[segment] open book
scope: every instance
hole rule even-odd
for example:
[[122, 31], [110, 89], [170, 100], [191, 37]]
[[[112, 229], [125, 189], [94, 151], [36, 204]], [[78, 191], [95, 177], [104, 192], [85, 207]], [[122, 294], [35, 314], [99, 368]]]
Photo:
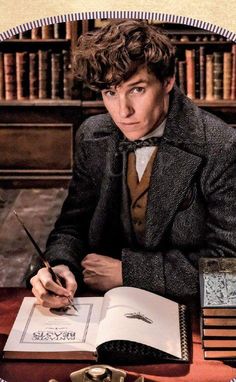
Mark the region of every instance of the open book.
[[188, 361], [188, 349], [185, 317], [186, 307], [163, 297], [154, 294], [137, 288], [127, 287], [119, 287], [108, 291], [104, 297], [83, 297], [74, 299], [74, 304], [78, 310], [78, 313], [72, 308], [64, 312], [48, 309], [39, 305], [34, 297], [26, 297], [23, 301], [5, 346], [4, 353], [4, 358], [51, 359], [91, 359], [113, 363], [142, 363], [155, 362], [161, 359]]

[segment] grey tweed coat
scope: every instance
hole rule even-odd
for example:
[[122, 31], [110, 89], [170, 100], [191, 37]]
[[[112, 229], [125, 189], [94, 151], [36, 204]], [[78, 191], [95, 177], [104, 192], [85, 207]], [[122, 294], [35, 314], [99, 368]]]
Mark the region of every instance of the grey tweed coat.
[[46, 253], [52, 264], [64, 263], [70, 266], [80, 285], [82, 279], [80, 262], [87, 253], [95, 252], [122, 259], [123, 279], [124, 285], [143, 288], [182, 302], [190, 301], [198, 296], [199, 289], [198, 272], [198, 261], [200, 257], [236, 256], [236, 131], [214, 116], [198, 108], [175, 87], [171, 92], [170, 105], [165, 132], [154, 163], [150, 183], [146, 221], [145, 243], [142, 248], [137, 246], [133, 239], [129, 214], [128, 197], [125, 178], [126, 160], [125, 155], [119, 154], [117, 148], [120, 138], [120, 133], [108, 114], [91, 117], [83, 123], [77, 134], [74, 171], [67, 198], [64, 203], [60, 216], [48, 240]]

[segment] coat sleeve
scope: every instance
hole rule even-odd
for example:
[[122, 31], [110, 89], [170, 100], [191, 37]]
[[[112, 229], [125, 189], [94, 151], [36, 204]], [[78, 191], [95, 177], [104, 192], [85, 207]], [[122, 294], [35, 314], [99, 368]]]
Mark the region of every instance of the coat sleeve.
[[[83, 130], [88, 127], [85, 120], [77, 134], [76, 139], [74, 161], [73, 174], [70, 183], [67, 197], [64, 202], [60, 215], [55, 224], [54, 228], [50, 234], [47, 241], [45, 255], [49, 262], [53, 266], [63, 264], [67, 265], [74, 274], [79, 285], [83, 285], [81, 272], [82, 272], [80, 263], [82, 259], [88, 252], [88, 233], [90, 221], [93, 214], [97, 199], [97, 189], [95, 186], [93, 178], [90, 174], [89, 167], [87, 163], [86, 151], [84, 146], [84, 137]], [[26, 279], [29, 286], [29, 280], [43, 265], [38, 263], [28, 272]]]
[[209, 158], [209, 163], [206, 164], [204, 172], [201, 177], [202, 189], [204, 196], [207, 214], [206, 219], [206, 226], [204, 244], [198, 251], [182, 249], [183, 248], [170, 248], [165, 251], [150, 252], [146, 251], [137, 251], [126, 248], [122, 250], [123, 277], [124, 285], [139, 287], [164, 295], [171, 298], [186, 302], [191, 300], [197, 296], [199, 292], [199, 285], [198, 262], [200, 257], [227, 257], [236, 256], [236, 145], [230, 142], [220, 149], [212, 149]]

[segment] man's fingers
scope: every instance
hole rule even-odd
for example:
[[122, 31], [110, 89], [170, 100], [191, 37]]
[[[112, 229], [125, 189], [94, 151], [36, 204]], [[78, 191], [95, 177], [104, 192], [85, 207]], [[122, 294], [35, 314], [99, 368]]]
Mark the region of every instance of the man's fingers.
[[54, 281], [53, 280], [51, 274], [47, 268], [41, 268], [38, 272], [38, 274], [37, 275], [40, 280], [41, 283], [45, 289], [55, 294], [60, 296], [64, 296], [68, 297], [70, 295], [68, 291], [63, 287], [59, 285]]
[[42, 286], [42, 290], [36, 285], [37, 286], [32, 288], [32, 292], [35, 296], [37, 300], [38, 303], [45, 307], [50, 308], [59, 308], [68, 305], [68, 298], [58, 296], [48, 293]]
[[95, 253], [89, 253], [91, 254], [87, 254], [84, 258], [81, 263], [82, 266], [86, 266], [94, 264], [94, 262], [96, 262], [100, 261], [102, 257], [106, 257], [105, 256], [99, 255]]
[[64, 279], [65, 283], [65, 286], [71, 298], [73, 296], [76, 291], [77, 287], [77, 284], [74, 275], [67, 266], [62, 266], [64, 267], [59, 266], [55, 266], [54, 269], [54, 270], [58, 275], [59, 276]]

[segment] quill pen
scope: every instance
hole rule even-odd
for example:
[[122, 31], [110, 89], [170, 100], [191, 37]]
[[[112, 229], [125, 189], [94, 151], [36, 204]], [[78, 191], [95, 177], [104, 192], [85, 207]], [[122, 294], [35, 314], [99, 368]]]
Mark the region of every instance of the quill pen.
[[[13, 211], [17, 219], [23, 228], [27, 235], [37, 252], [40, 258], [44, 264], [47, 269], [48, 269], [52, 277], [53, 281], [55, 281], [58, 285], [63, 287], [63, 286], [60, 279], [56, 273], [53, 270], [45, 256], [26, 227], [14, 209]], [[70, 305], [71, 306], [77, 311], [78, 311], [74, 304], [73, 305], [73, 300], [69, 297], [67, 297]]]

